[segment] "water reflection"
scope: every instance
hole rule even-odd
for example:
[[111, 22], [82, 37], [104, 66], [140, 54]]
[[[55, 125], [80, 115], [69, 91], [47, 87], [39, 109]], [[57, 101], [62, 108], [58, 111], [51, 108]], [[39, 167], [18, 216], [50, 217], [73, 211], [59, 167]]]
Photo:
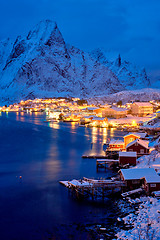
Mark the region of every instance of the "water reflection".
[[97, 141], [98, 128], [94, 127], [92, 129], [91, 135], [92, 133], [92, 143], [96, 143]]
[[[68, 226], [71, 226], [71, 231], [76, 226], [77, 232], [73, 232], [73, 239], [80, 239], [81, 229], [77, 229], [77, 224], [84, 227], [84, 224], [96, 224], [94, 223], [104, 224], [108, 222], [109, 213], [113, 213], [113, 209], [110, 202], [105, 207], [105, 214], [104, 209], [101, 205], [89, 204], [85, 202], [76, 201], [68, 196], [67, 190], [59, 184], [59, 180], [67, 180], [83, 178], [85, 176], [91, 178], [109, 177], [113, 176], [113, 172], [109, 170], [96, 173], [96, 161], [87, 159], [80, 158], [86, 151], [99, 153], [102, 144], [111, 133], [105, 129], [80, 127], [75, 124], [50, 122], [50, 123], [44, 122], [45, 118], [45, 114], [31, 114], [9, 113], [9, 117], [7, 120], [4, 112], [5, 117], [1, 118], [2, 122], [1, 126], [1, 144], [5, 153], [1, 153], [0, 169], [3, 174], [1, 174], [1, 215], [6, 220], [1, 222], [0, 231], [1, 229], [1, 239], [15, 239], [20, 240], [25, 238], [30, 240], [41, 239], [46, 233], [51, 232], [51, 235], [55, 234], [54, 229], [58, 226], [58, 232], [54, 239], [67, 239], [69, 235]], [[59, 238], [59, 232], [62, 232], [62, 225], [66, 226], [66, 231], [63, 237]], [[19, 184], [16, 178], [19, 174], [23, 176], [23, 181]], [[6, 238], [6, 227], [11, 230], [7, 232], [8, 236]], [[48, 235], [42, 239], [49, 239]], [[81, 239], [90, 239], [85, 236]], [[12, 216], [12, 221], [10, 221], [10, 213]], [[112, 134], [118, 134], [118, 130]]]
[[60, 129], [59, 123], [55, 122], [50, 122], [49, 121], [48, 126], [55, 129]]
[[103, 128], [103, 141], [102, 139], [103, 143], [106, 143], [108, 134], [107, 129], [108, 128]]
[[76, 124], [78, 123], [75, 122], [71, 122], [71, 128], [74, 129], [76, 128]]
[[110, 128], [110, 136], [111, 138], [114, 137], [114, 131], [115, 129], [114, 128]]
[[88, 128], [86, 127], [84, 127], [85, 131], [85, 137], [88, 139], [86, 140], [90, 140], [90, 133]]

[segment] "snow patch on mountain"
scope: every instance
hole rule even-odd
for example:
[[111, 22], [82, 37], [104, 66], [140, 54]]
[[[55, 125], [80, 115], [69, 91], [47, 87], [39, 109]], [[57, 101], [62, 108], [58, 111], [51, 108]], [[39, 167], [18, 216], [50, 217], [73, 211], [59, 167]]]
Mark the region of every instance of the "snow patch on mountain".
[[112, 54], [109, 52], [105, 52], [105, 50], [99, 49], [100, 48], [96, 49], [91, 52], [91, 56], [93, 57], [102, 64], [106, 65], [117, 77], [118, 78], [125, 89], [128, 90], [138, 89], [145, 88], [150, 86], [150, 81], [144, 68], [142, 69], [136, 66], [128, 61], [123, 60], [119, 53], [116, 57], [115, 53], [113, 54]]
[[128, 102], [137, 101], [149, 101], [154, 99], [155, 100], [159, 100], [160, 98], [160, 89], [157, 89], [147, 88], [145, 89], [135, 90], [129, 91], [131, 90], [125, 91], [121, 91], [114, 94], [111, 94], [107, 96], [100, 96], [93, 98], [89, 98], [89, 102], [92, 103], [99, 104], [103, 104], [106, 102], [115, 103], [121, 100], [124, 104]]

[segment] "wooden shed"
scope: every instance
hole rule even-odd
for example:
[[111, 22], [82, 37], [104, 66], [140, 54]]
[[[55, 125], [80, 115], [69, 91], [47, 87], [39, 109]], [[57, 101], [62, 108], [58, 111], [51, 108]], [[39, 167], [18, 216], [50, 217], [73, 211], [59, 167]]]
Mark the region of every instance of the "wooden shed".
[[160, 176], [153, 174], [154, 175], [146, 176], [144, 178], [144, 187], [147, 193], [149, 193], [149, 194], [154, 191], [159, 191], [160, 189]]
[[122, 166], [126, 164], [132, 165], [136, 165], [137, 156], [137, 152], [119, 152], [119, 165]]

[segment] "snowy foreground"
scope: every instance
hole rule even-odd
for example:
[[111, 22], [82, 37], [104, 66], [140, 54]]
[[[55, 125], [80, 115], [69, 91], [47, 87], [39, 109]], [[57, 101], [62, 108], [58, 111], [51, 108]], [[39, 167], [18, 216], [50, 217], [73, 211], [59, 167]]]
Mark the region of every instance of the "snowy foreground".
[[138, 210], [133, 213], [131, 213], [125, 217], [123, 219], [125, 224], [131, 225], [133, 228], [129, 230], [123, 230], [116, 235], [118, 240], [119, 239], [123, 240], [130, 239], [136, 239], [134, 240], [141, 239], [156, 240], [160, 239], [160, 227], [159, 229], [160, 223], [160, 201], [155, 198], [149, 197], [140, 197], [142, 198], [135, 200], [132, 201], [131, 204], [135, 204], [139, 202], [137, 201], [139, 200], [140, 202]]
[[[151, 197], [141, 197], [141, 198], [133, 200], [133, 199], [128, 198], [129, 203], [133, 206], [138, 205], [137, 209], [133, 212], [123, 218], [125, 224], [130, 225], [132, 229], [126, 230], [122, 230], [116, 235], [118, 240], [119, 239], [124, 240], [128, 239], [129, 240], [133, 239], [135, 240], [139, 239], [156, 240], [160, 239], [160, 199], [158, 199]], [[153, 167], [158, 172], [160, 172], [160, 160], [159, 141], [160, 139], [157, 139], [153, 144], [153, 145], [158, 144], [156, 148], [157, 150], [152, 151], [150, 155], [144, 156], [140, 158], [136, 167], [137, 168]], [[127, 210], [123, 209], [122, 211], [127, 214]], [[118, 207], [121, 208], [121, 206]]]

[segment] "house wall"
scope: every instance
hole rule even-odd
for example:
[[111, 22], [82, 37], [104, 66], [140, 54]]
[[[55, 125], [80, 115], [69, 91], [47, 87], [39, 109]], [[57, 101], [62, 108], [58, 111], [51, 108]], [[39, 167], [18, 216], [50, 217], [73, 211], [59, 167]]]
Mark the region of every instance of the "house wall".
[[135, 189], [141, 187], [142, 183], [140, 179], [132, 180], [124, 180], [123, 174], [120, 172], [120, 176], [121, 180], [126, 182], [126, 189], [127, 191]]
[[109, 148], [113, 149], [118, 150], [124, 149], [124, 145], [122, 144], [123, 145], [119, 144], [109, 144]]
[[124, 137], [125, 148], [130, 142], [132, 142], [140, 137], [135, 137], [137, 136], [130, 134], [132, 135], [130, 135], [126, 137]]
[[[137, 152], [137, 155], [141, 155], [148, 154], [149, 153], [149, 149], [147, 149], [139, 144], [137, 143], [133, 144], [132, 146], [130, 146], [127, 148], [126, 149], [127, 153], [129, 151], [133, 152]], [[142, 149], [144, 152], [143, 154], [141, 151]]]
[[160, 118], [160, 112], [157, 112], [156, 115], [157, 118]]
[[139, 114], [138, 107], [134, 102], [131, 106], [131, 110], [133, 115], [138, 115]]
[[136, 165], [136, 157], [128, 157], [120, 156], [119, 159], [119, 163], [120, 165], [124, 165], [129, 163], [131, 165]]
[[134, 102], [131, 106], [131, 110], [133, 115], [144, 116], [146, 116], [148, 114], [152, 114], [153, 112], [153, 106], [152, 105], [150, 106], [139, 106], [135, 103]]
[[92, 111], [96, 114], [101, 114], [102, 117], [102, 113], [103, 109], [102, 108], [98, 108], [100, 109], [96, 109]]
[[102, 113], [102, 117], [108, 117], [121, 118], [126, 117], [127, 113], [127, 111], [117, 111], [111, 108], [107, 108], [103, 110]]
[[139, 179], [135, 179], [133, 180], [128, 180], [124, 181], [127, 183], [127, 190], [131, 190], [136, 189], [140, 187], [141, 187], [141, 181]]
[[146, 179], [144, 182], [144, 186], [147, 193], [149, 194], [153, 192], [154, 191], [160, 191], [160, 183], [146, 183]]

